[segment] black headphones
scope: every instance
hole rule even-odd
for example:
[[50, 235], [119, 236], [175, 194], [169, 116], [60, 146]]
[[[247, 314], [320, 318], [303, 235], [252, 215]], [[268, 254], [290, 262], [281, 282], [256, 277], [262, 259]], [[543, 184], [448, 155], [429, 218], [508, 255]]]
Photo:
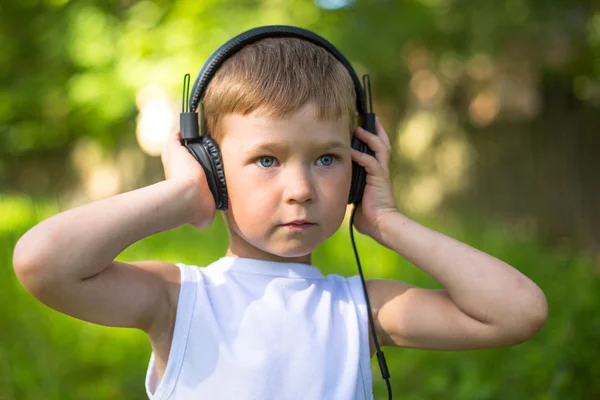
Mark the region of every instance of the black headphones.
[[[325, 49], [344, 65], [353, 80], [356, 93], [356, 106], [363, 129], [375, 133], [375, 115], [372, 111], [372, 105], [370, 87], [370, 81], [368, 75], [363, 76], [363, 83], [366, 89], [367, 97], [353, 68], [343, 55], [330, 43], [323, 38], [309, 31], [300, 28], [289, 26], [266, 26], [252, 29], [242, 33], [228, 41], [220, 47], [209, 57], [195, 80], [190, 97], [189, 92], [189, 73], [185, 76], [184, 83], [182, 110], [180, 117], [181, 139], [183, 144], [200, 164], [204, 170], [210, 190], [215, 200], [216, 208], [220, 210], [228, 210], [228, 200], [226, 182], [221, 155], [217, 145], [206, 131], [205, 118], [201, 101], [213, 76], [221, 65], [230, 57], [246, 45], [268, 37], [287, 37], [303, 39], [311, 42]], [[352, 161], [352, 181], [348, 200], [348, 204], [360, 205], [366, 182], [366, 172], [363, 167]], [[365, 143], [353, 136], [351, 146], [355, 149], [367, 154], [375, 155]]]
[[[364, 91], [354, 70], [348, 61], [333, 45], [323, 38], [305, 29], [289, 26], [274, 25], [255, 28], [239, 34], [221, 46], [209, 57], [195, 80], [190, 98], [189, 88], [190, 74], [185, 74], [184, 81], [182, 108], [180, 119], [181, 139], [182, 143], [200, 164], [205, 172], [208, 184], [215, 201], [216, 208], [220, 210], [228, 210], [228, 200], [225, 175], [220, 150], [207, 131], [203, 109], [201, 102], [210, 81], [220, 66], [230, 57], [246, 45], [268, 37], [286, 37], [303, 39], [322, 47], [334, 56], [347, 70], [353, 81], [356, 93], [356, 106], [363, 129], [375, 134], [375, 115], [372, 111], [372, 104], [369, 75], [363, 75]], [[352, 161], [352, 179], [348, 203], [354, 205], [350, 221], [350, 234], [366, 301], [369, 324], [382, 376], [386, 381], [389, 399], [392, 395], [388, 369], [384, 355], [380, 348], [372, 316], [370, 304], [359, 258], [356, 249], [352, 227], [356, 210], [362, 200], [367, 174], [364, 168]], [[351, 147], [361, 152], [374, 155], [374, 152], [363, 142], [353, 135]]]

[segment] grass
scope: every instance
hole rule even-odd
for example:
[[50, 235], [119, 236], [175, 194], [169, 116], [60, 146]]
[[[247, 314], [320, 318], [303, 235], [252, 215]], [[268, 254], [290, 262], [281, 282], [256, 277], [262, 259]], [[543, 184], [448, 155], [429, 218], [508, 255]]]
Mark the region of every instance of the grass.
[[[443, 352], [390, 348], [385, 348], [395, 398], [411, 399], [567, 399], [600, 398], [600, 367], [596, 359], [600, 346], [597, 335], [600, 329], [600, 283], [591, 258], [582, 253], [567, 248], [559, 250], [549, 248], [533, 236], [511, 232], [491, 223], [463, 217], [444, 220], [417, 220], [504, 260], [517, 268], [540, 285], [548, 297], [550, 317], [545, 327], [533, 340], [512, 348], [469, 352]], [[12, 270], [12, 251], [19, 236], [38, 221], [59, 211], [54, 199], [31, 200], [19, 197], [0, 197], [0, 339], [0, 400], [67, 399], [145, 399], [144, 377], [151, 349], [144, 335], [136, 330], [101, 327], [62, 315], [46, 307], [30, 296], [17, 281]], [[127, 249], [119, 256], [119, 260], [155, 259], [205, 265], [221, 256], [226, 249], [226, 229], [218, 218], [209, 230], [201, 231], [185, 226], [144, 239]], [[424, 287], [439, 287], [434, 280], [393, 252], [358, 234], [357, 245], [366, 278], [380, 277], [400, 280]], [[345, 224], [331, 239], [314, 253], [314, 263], [324, 272], [349, 276], [357, 273], [347, 228]], [[377, 364], [372, 361], [376, 399], [388, 397]]]

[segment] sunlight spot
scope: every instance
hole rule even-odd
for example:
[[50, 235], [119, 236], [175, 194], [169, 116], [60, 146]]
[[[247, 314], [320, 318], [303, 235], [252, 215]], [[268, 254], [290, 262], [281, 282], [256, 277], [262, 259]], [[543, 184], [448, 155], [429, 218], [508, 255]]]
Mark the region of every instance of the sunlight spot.
[[138, 143], [144, 152], [152, 156], [159, 156], [168, 137], [178, 126], [176, 106], [167, 96], [163, 90], [156, 86], [148, 86], [139, 91], [137, 97], [137, 106], [140, 111], [138, 117], [136, 135]]
[[159, 20], [161, 16], [162, 12], [158, 5], [151, 1], [143, 0], [132, 6], [129, 10], [130, 18], [129, 23], [133, 25], [137, 29], [147, 29], [153, 27]]
[[413, 43], [409, 43], [404, 46], [402, 51], [404, 60], [409, 70], [414, 73], [421, 69], [427, 68], [432, 64], [433, 57], [429, 51], [423, 46]]
[[442, 202], [445, 194], [444, 187], [438, 176], [431, 175], [417, 178], [408, 191], [404, 203], [405, 206], [409, 211], [419, 213], [426, 213], [434, 211]]
[[77, 173], [83, 176], [99, 164], [100, 164], [104, 157], [102, 146], [96, 141], [90, 138], [85, 137], [78, 140], [77, 141], [71, 152], [71, 162]]
[[116, 22], [102, 10], [96, 7], [86, 6], [73, 10], [67, 25], [67, 47], [71, 57], [80, 67], [91, 68], [107, 64], [113, 60], [117, 51], [113, 37], [115, 30]]
[[343, 8], [348, 6], [352, 4], [354, 0], [315, 0], [315, 4], [320, 8], [327, 10], [333, 10]]
[[466, 141], [455, 138], [447, 138], [437, 150], [435, 155], [435, 159], [437, 170], [447, 190], [454, 191], [461, 188], [467, 183], [466, 174], [472, 158], [470, 150]]
[[95, 200], [112, 196], [118, 193], [120, 188], [120, 175], [118, 170], [115, 166], [105, 163], [93, 168], [84, 182], [84, 188], [86, 195]]
[[399, 155], [404, 156], [412, 160], [416, 160], [422, 156], [431, 145], [436, 136], [438, 122], [436, 117], [432, 114], [427, 112], [419, 112], [408, 118], [408, 120], [400, 130], [397, 145], [397, 151]]
[[432, 71], [428, 69], [421, 69], [414, 74], [410, 82], [410, 86], [412, 91], [420, 102], [424, 103], [432, 100], [440, 91], [440, 84], [438, 79]]
[[469, 107], [469, 115], [471, 119], [476, 125], [481, 126], [489, 125], [495, 119], [498, 114], [500, 106], [499, 99], [496, 93], [490, 90], [484, 90], [475, 96]]

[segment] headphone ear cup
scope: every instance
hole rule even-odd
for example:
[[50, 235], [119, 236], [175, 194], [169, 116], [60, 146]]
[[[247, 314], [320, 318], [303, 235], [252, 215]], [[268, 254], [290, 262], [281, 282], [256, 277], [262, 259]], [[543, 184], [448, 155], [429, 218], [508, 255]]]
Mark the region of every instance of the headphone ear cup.
[[209, 188], [215, 201], [216, 210], [228, 210], [228, 200], [225, 175], [220, 150], [216, 144], [209, 135], [204, 134], [195, 139], [184, 142], [184, 145], [192, 155], [200, 164], [204, 170]]
[[207, 134], [202, 134], [200, 138], [204, 147], [209, 155], [210, 159], [213, 163], [212, 165], [217, 184], [217, 189], [219, 201], [217, 203], [217, 209], [222, 210], [228, 210], [228, 196], [225, 175], [221, 153], [217, 144], [213, 140], [211, 136]]
[[[366, 183], [366, 172], [364, 168], [354, 161], [352, 161], [352, 173], [351, 186], [349, 195], [348, 204], [352, 204], [359, 205], [362, 199], [363, 194]], [[353, 135], [351, 145], [352, 148], [359, 151], [363, 153], [367, 153], [367, 148], [366, 144]]]
[[[352, 164], [352, 179], [350, 192], [348, 202], [350, 204], [360, 205], [366, 184], [366, 178], [367, 174], [365, 169], [357, 163], [353, 161]], [[374, 156], [375, 154], [365, 143], [353, 135], [351, 145], [352, 148], [361, 152]]]

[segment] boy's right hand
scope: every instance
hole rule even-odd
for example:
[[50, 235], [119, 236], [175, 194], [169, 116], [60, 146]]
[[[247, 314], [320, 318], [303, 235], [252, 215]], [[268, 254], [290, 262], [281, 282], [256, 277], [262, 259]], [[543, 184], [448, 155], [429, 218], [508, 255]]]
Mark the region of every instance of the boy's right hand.
[[181, 143], [180, 138], [180, 132], [176, 131], [170, 136], [161, 153], [161, 157], [166, 179], [169, 180], [179, 181], [183, 184], [190, 185], [193, 190], [191, 190], [192, 196], [186, 199], [187, 204], [185, 209], [189, 210], [189, 223], [197, 228], [202, 229], [209, 227], [214, 219], [216, 212], [215, 201], [208, 185], [204, 170], [200, 164]]

